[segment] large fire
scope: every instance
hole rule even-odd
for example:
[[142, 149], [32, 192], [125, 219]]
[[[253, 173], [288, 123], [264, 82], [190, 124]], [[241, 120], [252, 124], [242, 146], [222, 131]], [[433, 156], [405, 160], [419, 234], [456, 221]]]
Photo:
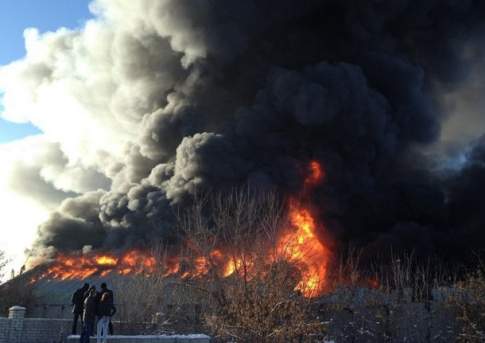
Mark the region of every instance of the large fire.
[[88, 254], [81, 256], [74, 256], [58, 255], [55, 261], [40, 278], [51, 278], [64, 280], [73, 279], [85, 279], [91, 276], [96, 275], [105, 276], [114, 272], [121, 275], [125, 275], [147, 273], [155, 272], [156, 260], [151, 254], [135, 250], [131, 250], [118, 257], [113, 254]]
[[[200, 278], [206, 276], [214, 267], [219, 276], [226, 278], [235, 274], [244, 275], [250, 278], [255, 276], [255, 260], [250, 256], [237, 256], [222, 248], [213, 250], [206, 256], [202, 255], [196, 255], [191, 258], [175, 256], [166, 256], [162, 259], [156, 258], [153, 253], [139, 250], [131, 250], [118, 255], [110, 253], [94, 254], [88, 254], [77, 256], [58, 255], [55, 260], [40, 278], [68, 280], [67, 279], [83, 280], [92, 276], [123, 275], [150, 275], [160, 270], [165, 277]], [[288, 203], [289, 215], [289, 226], [281, 229], [276, 240], [276, 249], [268, 249], [263, 263], [269, 264], [279, 261], [286, 261], [298, 269], [300, 274], [300, 278], [295, 290], [300, 291], [304, 296], [311, 297], [320, 295], [325, 291], [328, 265], [331, 253], [319, 235], [322, 231], [309, 206], [305, 206], [309, 192], [324, 179], [324, 172], [320, 164], [316, 161], [311, 161], [308, 167], [308, 172], [304, 182], [304, 188], [299, 198], [290, 198]]]
[[330, 252], [326, 246], [321, 242], [316, 233], [317, 225], [315, 220], [310, 211], [294, 200], [290, 201], [290, 220], [292, 227], [280, 236], [277, 246], [277, 254], [292, 263], [300, 269], [301, 279], [296, 288], [301, 291], [304, 295], [309, 297], [319, 295], [324, 291], [327, 271], [328, 262], [330, 257]]

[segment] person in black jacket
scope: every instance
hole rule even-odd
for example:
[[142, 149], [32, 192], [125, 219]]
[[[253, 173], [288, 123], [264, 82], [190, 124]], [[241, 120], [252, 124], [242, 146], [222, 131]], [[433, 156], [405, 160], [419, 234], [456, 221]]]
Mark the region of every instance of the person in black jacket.
[[80, 339], [80, 343], [89, 343], [89, 337], [92, 336], [96, 319], [97, 309], [98, 305], [97, 301], [98, 299], [95, 285], [89, 289], [86, 298], [84, 302], [84, 307], [82, 321], [83, 319], [83, 328]]
[[105, 293], [101, 293], [101, 297], [97, 309], [98, 320], [97, 327], [97, 343], [106, 343], [107, 341], [108, 329], [111, 318], [116, 312], [116, 308], [114, 306], [113, 302], [112, 293], [108, 292], [103, 292]]
[[73, 307], [72, 310], [73, 315], [72, 334], [75, 335], [77, 330], [77, 324], [80, 317], [81, 317], [81, 327], [82, 325], [82, 319], [83, 307], [86, 294], [89, 288], [89, 284], [85, 283], [82, 287], [76, 290], [72, 296], [71, 302]]
[[[106, 292], [109, 293], [112, 302], [114, 305], [114, 295], [113, 291], [108, 288], [106, 283], [103, 282], [101, 285], [101, 290], [98, 296], [99, 296], [99, 300], [101, 298], [102, 294]], [[113, 325], [110, 318], [110, 320], [108, 326], [109, 331], [109, 335], [113, 335], [114, 334], [114, 330]]]

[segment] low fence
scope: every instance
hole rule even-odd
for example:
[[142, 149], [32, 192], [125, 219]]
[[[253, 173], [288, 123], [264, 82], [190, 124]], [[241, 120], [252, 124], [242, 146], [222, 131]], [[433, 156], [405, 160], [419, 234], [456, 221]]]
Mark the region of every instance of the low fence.
[[[194, 334], [192, 335], [157, 335], [135, 336], [109, 336], [109, 342], [116, 343], [210, 343], [210, 337], [206, 335], [200, 334]], [[66, 339], [68, 343], [79, 343], [79, 336], [70, 336]], [[95, 343], [96, 339], [93, 336], [89, 341]]]
[[0, 318], [0, 343], [57, 343], [62, 342], [69, 332], [72, 321], [61, 319], [49, 319], [25, 318], [26, 309], [23, 307], [15, 306], [10, 308], [8, 318]]
[[[71, 336], [72, 323], [72, 319], [35, 318], [25, 317], [26, 312], [26, 308], [18, 306], [14, 306], [9, 309], [8, 318], [0, 317], [0, 343], [55, 343], [78, 342], [80, 336]], [[154, 335], [132, 336], [137, 333], [147, 331], [147, 325], [152, 325], [147, 323], [141, 324], [134, 324], [115, 321], [113, 323], [115, 331], [121, 335], [109, 337], [109, 342], [131, 343], [133, 342], [142, 343], [146, 342], [155, 343], [161, 342], [166, 343], [190, 343], [194, 342], [199, 343], [207, 343], [211, 340], [208, 336], [196, 334], [194, 335]]]

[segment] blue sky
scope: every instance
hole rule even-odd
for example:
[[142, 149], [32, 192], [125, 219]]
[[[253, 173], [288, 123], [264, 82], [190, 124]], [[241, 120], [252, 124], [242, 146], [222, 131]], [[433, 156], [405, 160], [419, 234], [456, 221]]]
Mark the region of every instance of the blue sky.
[[[24, 29], [28, 27], [36, 27], [42, 32], [55, 30], [62, 26], [73, 28], [81, 26], [84, 21], [91, 17], [88, 8], [89, 0], [0, 0], [0, 65], [3, 65], [19, 58], [23, 57], [25, 53], [23, 35]], [[40, 132], [36, 128], [29, 124], [17, 124], [8, 122], [0, 118], [0, 144]], [[0, 112], [3, 110], [0, 105]]]

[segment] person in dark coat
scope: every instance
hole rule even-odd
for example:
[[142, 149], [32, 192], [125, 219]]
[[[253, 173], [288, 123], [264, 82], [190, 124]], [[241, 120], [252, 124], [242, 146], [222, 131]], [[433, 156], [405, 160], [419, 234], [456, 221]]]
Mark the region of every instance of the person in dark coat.
[[75, 335], [77, 330], [77, 324], [80, 317], [81, 317], [81, 327], [82, 325], [82, 316], [84, 303], [86, 292], [87, 292], [89, 288], [89, 284], [85, 283], [82, 287], [76, 290], [72, 296], [71, 302], [73, 307], [72, 311], [73, 315], [72, 334]]
[[95, 285], [94, 287], [93, 285], [89, 290], [84, 302], [83, 317], [82, 315], [83, 324], [83, 328], [80, 339], [80, 343], [89, 343], [89, 339], [93, 334], [97, 311], [98, 305], [98, 299]]
[[100, 297], [101, 297], [103, 293], [109, 293], [111, 301], [114, 303], [114, 294], [112, 290], [108, 289], [107, 284], [103, 282], [101, 285], [101, 289], [100, 293], [101, 293]]
[[[101, 286], [101, 290], [99, 294], [99, 299], [101, 299], [101, 297], [103, 294], [104, 293], [108, 293], [110, 297], [112, 304], [114, 304], [114, 294], [112, 290], [108, 289], [107, 285], [106, 283], [102, 283]], [[109, 335], [113, 335], [114, 334], [114, 330], [113, 325], [110, 318], [108, 326], [109, 330]]]
[[104, 292], [101, 296], [97, 309], [98, 320], [97, 325], [97, 343], [106, 343], [107, 341], [109, 323], [112, 316], [116, 313], [116, 309], [114, 306], [112, 297], [110, 292]]

